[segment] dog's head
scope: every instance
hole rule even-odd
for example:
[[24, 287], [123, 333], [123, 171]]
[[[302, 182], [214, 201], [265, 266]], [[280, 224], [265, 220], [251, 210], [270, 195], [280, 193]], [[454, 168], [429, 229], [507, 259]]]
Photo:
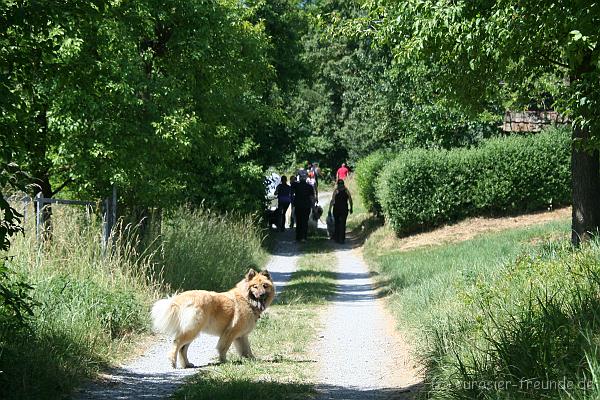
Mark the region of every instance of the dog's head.
[[268, 271], [264, 270], [260, 272], [256, 272], [254, 269], [250, 269], [247, 273], [243, 282], [244, 282], [247, 289], [247, 297], [250, 304], [260, 312], [264, 311], [272, 302], [275, 296], [275, 287]]

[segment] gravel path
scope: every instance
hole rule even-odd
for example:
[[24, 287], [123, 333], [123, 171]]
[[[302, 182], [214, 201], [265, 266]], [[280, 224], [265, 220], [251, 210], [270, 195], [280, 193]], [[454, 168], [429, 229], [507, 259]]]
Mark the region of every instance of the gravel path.
[[418, 373], [410, 356], [410, 349], [394, 329], [394, 322], [378, 296], [365, 264], [351, 245], [346, 244], [336, 247], [338, 283], [337, 294], [331, 306], [323, 315], [323, 328], [314, 356], [318, 361], [319, 368], [317, 389], [321, 400], [340, 399], [412, 399], [419, 386]]
[[[128, 364], [110, 371], [102, 375], [100, 380], [91, 384], [76, 392], [72, 398], [79, 400], [163, 399], [171, 396], [183, 382], [184, 378], [198, 372], [198, 368], [182, 369], [173, 370], [167, 359], [167, 354], [171, 347], [171, 341], [164, 337], [160, 337], [142, 356]], [[277, 241], [273, 255], [267, 267], [271, 274], [278, 291], [284, 287], [296, 268], [298, 256], [298, 248], [294, 239], [294, 231], [289, 229], [279, 235]], [[189, 360], [198, 367], [202, 367], [216, 361], [217, 355], [216, 346], [218, 337], [201, 334], [189, 347]]]

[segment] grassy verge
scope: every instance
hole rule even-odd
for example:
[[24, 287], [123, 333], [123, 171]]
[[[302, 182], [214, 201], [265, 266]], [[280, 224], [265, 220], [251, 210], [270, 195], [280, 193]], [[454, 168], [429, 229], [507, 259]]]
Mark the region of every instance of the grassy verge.
[[467, 241], [420, 248], [409, 251], [398, 251], [389, 246], [391, 231], [387, 226], [377, 230], [365, 243], [365, 257], [389, 293], [389, 306], [401, 329], [408, 332], [425, 367], [425, 397], [431, 399], [596, 399], [600, 394], [600, 265], [600, 246], [597, 242], [579, 250], [572, 249], [568, 242], [569, 220], [558, 221], [481, 235]]
[[441, 321], [448, 321], [452, 315], [465, 309], [465, 289], [484, 281], [495, 279], [507, 264], [524, 252], [532, 248], [532, 244], [547, 238], [554, 238], [558, 235], [566, 236], [569, 229], [568, 221], [558, 221], [536, 226], [482, 235], [466, 241], [433, 247], [424, 247], [410, 251], [380, 250], [382, 242], [394, 233], [387, 227], [380, 229], [366, 242], [364, 252], [366, 260], [379, 275], [380, 283], [392, 294], [389, 298], [390, 308], [405, 330], [413, 331], [413, 337], [421, 339], [420, 346], [426, 346], [429, 339], [420, 335], [423, 331], [428, 332]]
[[315, 338], [319, 328], [318, 316], [320, 307], [335, 293], [335, 278], [332, 271], [335, 265], [335, 256], [323, 244], [323, 237], [312, 239], [303, 246], [304, 256], [299, 259], [298, 271], [294, 273], [285, 290], [279, 294], [276, 302], [259, 322], [250, 337], [254, 352], [259, 359], [248, 361], [233, 357], [234, 362], [209, 367], [193, 377], [176, 395], [175, 399], [254, 399], [258, 398], [279, 399], [305, 399], [313, 397], [314, 391], [311, 381], [315, 361], [310, 358], [310, 344]]
[[[249, 262], [261, 268], [267, 257], [260, 251], [260, 236], [252, 220], [208, 215], [201, 213], [180, 215], [166, 222], [162, 241], [155, 241], [159, 248], [153, 253], [139, 254], [137, 243], [124, 239], [115, 244], [113, 252], [107, 257], [103, 256], [100, 247], [100, 225], [95, 219], [71, 208], [54, 207], [52, 241], [41, 247], [36, 244], [32, 218], [28, 220], [26, 235], [15, 238], [7, 265], [15, 274], [8, 279], [27, 282], [34, 288], [29, 292], [37, 304], [24, 329], [10, 323], [14, 318], [8, 309], [0, 305], [0, 397], [4, 399], [54, 399], [63, 397], [88, 378], [92, 378], [107, 366], [119, 361], [141, 343], [149, 330], [148, 310], [151, 303], [164, 292], [186, 285], [216, 290], [240, 278], [239, 268], [246, 269]], [[170, 279], [166, 282], [162, 280], [162, 275]]]
[[202, 288], [218, 291], [225, 291], [234, 286], [250, 267], [259, 268], [266, 264], [267, 256], [261, 245], [263, 232], [258, 228], [257, 221], [252, 217], [233, 214], [220, 215], [201, 209], [191, 212], [181, 208], [163, 224], [162, 233], [160, 269], [163, 281], [171, 286], [172, 290], [188, 290]]

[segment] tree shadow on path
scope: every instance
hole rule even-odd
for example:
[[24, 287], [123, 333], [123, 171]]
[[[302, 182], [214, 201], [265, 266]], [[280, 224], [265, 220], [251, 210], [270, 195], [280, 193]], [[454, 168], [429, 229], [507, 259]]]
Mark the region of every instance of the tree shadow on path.
[[369, 389], [337, 386], [331, 385], [318, 385], [317, 390], [319, 394], [317, 397], [318, 400], [410, 400], [414, 399], [422, 388], [422, 384], [414, 384], [404, 387], [396, 388], [375, 388]]

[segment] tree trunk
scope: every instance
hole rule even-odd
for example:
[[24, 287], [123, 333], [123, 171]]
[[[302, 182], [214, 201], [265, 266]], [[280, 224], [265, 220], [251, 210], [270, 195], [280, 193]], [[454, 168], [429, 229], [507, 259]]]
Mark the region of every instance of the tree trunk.
[[[572, 243], [576, 246], [589, 240], [593, 235], [597, 235], [600, 227], [600, 161], [598, 149], [590, 149], [590, 140], [591, 134], [589, 124], [582, 127], [580, 123], [575, 123], [572, 135], [572, 201]], [[586, 51], [580, 63], [574, 69], [570, 77], [570, 84], [574, 90], [580, 90], [580, 96], [588, 96], [593, 93], [587, 93], [591, 86], [589, 80], [594, 78], [590, 75], [595, 68], [591, 51]], [[590, 109], [588, 104], [582, 104], [576, 107], [575, 114], [586, 120], [594, 119], [595, 110]]]
[[573, 130], [572, 169], [572, 241], [573, 245], [577, 246], [582, 242], [588, 241], [592, 235], [597, 234], [600, 226], [600, 160], [598, 150], [587, 150], [577, 144], [586, 143], [589, 138], [589, 131], [577, 126]]

